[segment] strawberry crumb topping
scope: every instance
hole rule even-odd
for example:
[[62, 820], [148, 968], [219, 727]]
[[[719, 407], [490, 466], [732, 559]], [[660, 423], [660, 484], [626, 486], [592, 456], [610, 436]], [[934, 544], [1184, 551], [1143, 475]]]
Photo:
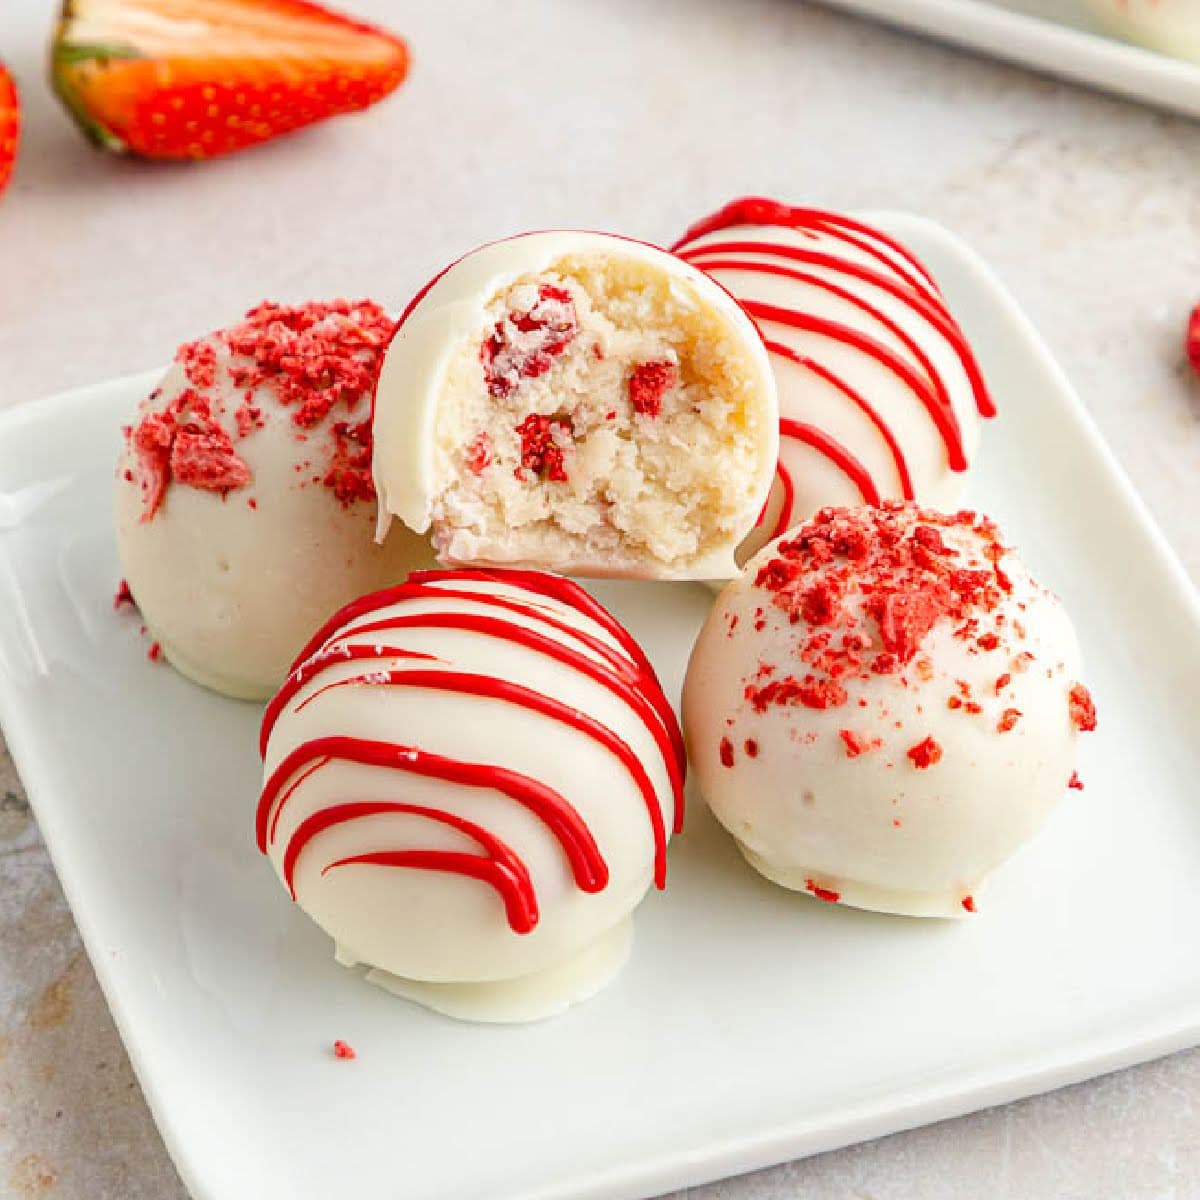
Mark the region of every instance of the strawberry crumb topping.
[[840, 729], [839, 736], [844, 743], [846, 756], [852, 758], [857, 757], [871, 750], [873, 744], [867, 739], [850, 729]]
[[113, 598], [113, 611], [120, 611], [123, 607], [128, 606], [137, 612], [137, 605], [126, 579], [121, 579]]
[[1087, 688], [1079, 682], [1073, 684], [1069, 692], [1069, 710], [1071, 721], [1080, 732], [1087, 732], [1095, 730], [1097, 724], [1095, 704]]
[[159, 508], [169, 485], [173, 480], [198, 489], [226, 492], [244, 487], [251, 479], [250, 470], [234, 449], [232, 440], [214, 417], [208, 397], [189, 387], [169, 402], [164, 410], [147, 414], [131, 432], [131, 444], [138, 464], [143, 503], [142, 521], [151, 521]]
[[216, 379], [216, 349], [210, 341], [201, 340], [181, 345], [176, 352], [176, 361], [182, 365], [188, 382], [197, 389], [207, 389], [214, 386]]
[[153, 641], [147, 651], [147, 658], [152, 662], [158, 662], [162, 657], [162, 649], [159, 642]]
[[521, 466], [516, 469], [517, 479], [525, 479], [524, 472], [528, 470], [540, 479], [564, 483], [568, 478], [565, 463], [565, 444], [570, 444], [571, 434], [568, 419], [560, 416], [552, 417], [541, 414], [531, 413], [516, 427], [521, 446]]
[[679, 384], [679, 372], [677, 366], [672, 362], [664, 360], [641, 363], [635, 367], [628, 381], [629, 398], [634, 411], [654, 419], [661, 414], [663, 396]]
[[357, 1056], [356, 1051], [345, 1040], [337, 1039], [333, 1044], [333, 1052], [335, 1057], [340, 1060], [354, 1060]]
[[974, 913], [977, 911], [973, 896], [968, 895], [962, 898], [961, 904], [964, 910], [970, 913]]
[[1200, 303], [1191, 312], [1187, 327], [1185, 338], [1185, 352], [1190, 363], [1196, 371], [1200, 373]]
[[[1011, 585], [999, 566], [1008, 554], [992, 521], [967, 511], [948, 516], [897, 502], [875, 508], [853, 509], [827, 508], [775, 545], [775, 553], [757, 571], [754, 584], [771, 594], [771, 603], [799, 630], [797, 656], [803, 667], [778, 678], [772, 669], [746, 685], [745, 696], [758, 712], [772, 705], [798, 704], [815, 708], [838, 707], [849, 700], [848, 682], [869, 680], [872, 675], [897, 675], [906, 687], [910, 663], [918, 679], [927, 679], [932, 670], [919, 652], [933, 628], [949, 621], [958, 635], [1000, 644], [999, 634], [980, 629], [985, 623], [1000, 627], [1003, 614], [996, 611]], [[970, 556], [946, 543], [944, 531], [966, 532], [977, 547]], [[981, 707], [965, 694], [949, 703], [976, 713]]]
[[574, 302], [569, 292], [562, 288], [544, 284], [533, 293], [531, 285], [519, 286], [509, 293], [514, 302], [508, 313], [497, 321], [491, 335], [482, 343], [480, 355], [489, 394], [497, 398], [504, 398], [514, 392], [523, 380], [542, 376], [552, 368], [554, 359], [564, 352], [578, 334], [579, 324]]
[[840, 900], [840, 893], [834, 890], [823, 887], [819, 885], [812, 879], [805, 879], [805, 886], [806, 890], [819, 900], [829, 903], [838, 903]]
[[1077, 771], [1073, 771], [1073, 772], [1068, 783], [1068, 789], [1084, 791], [1084, 785]]
[[355, 423], [335, 422], [331, 429], [334, 446], [329, 467], [322, 481], [345, 507], [359, 500], [373, 500], [376, 495], [371, 472], [371, 454], [372, 444], [370, 419]]
[[729, 768], [733, 767], [734, 763], [734, 748], [729, 738], [723, 737], [720, 742], [719, 747], [719, 754], [720, 760], [723, 766]]
[[757, 758], [759, 751], [759, 746], [756, 740], [752, 739], [747, 739], [744, 743], [744, 751], [749, 758]]
[[931, 737], [927, 737], [907, 750], [907, 756], [912, 762], [916, 769], [926, 769], [940, 761], [943, 756], [943, 750], [940, 744]]
[[[241, 322], [206, 339], [181, 346], [176, 357], [190, 386], [162, 405], [158, 388], [148, 397], [147, 405], [156, 405], [129, 434], [143, 497], [143, 522], [154, 518], [171, 483], [224, 493], [247, 486], [252, 476], [221, 419], [226, 412], [219, 381], [222, 360], [229, 382], [244, 394], [232, 417], [237, 436], [244, 439], [265, 426], [258, 388], [269, 388], [302, 438], [323, 424], [337, 408], [351, 414], [362, 404], [363, 420], [332, 422], [326, 470], [317, 476], [345, 506], [375, 496], [370, 469], [370, 426], [365, 402], [370, 400], [382, 352], [395, 326], [385, 312], [373, 302], [336, 301], [287, 307], [266, 302], [249, 311]], [[217, 353], [222, 344], [229, 353], [221, 360]]]
[[997, 726], [997, 732], [1003, 734], [1012, 730], [1023, 715], [1021, 711], [1015, 708], [1010, 707], [1005, 709], [998, 721]]

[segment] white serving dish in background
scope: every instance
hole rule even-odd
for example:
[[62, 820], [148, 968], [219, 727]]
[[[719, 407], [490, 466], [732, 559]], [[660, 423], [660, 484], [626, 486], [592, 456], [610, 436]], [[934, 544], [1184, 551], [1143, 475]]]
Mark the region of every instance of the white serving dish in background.
[[866, 16], [1072, 81], [1200, 118], [1200, 66], [1119, 40], [1104, 31], [1083, 0], [819, 0], [824, 4]]
[[[253, 843], [258, 708], [209, 695], [148, 658], [134, 617], [111, 612], [117, 573], [108, 500], [119, 427], [152, 377], [124, 379], [20, 408], [0, 417], [0, 719], [98, 975], [166, 1142], [196, 1200], [317, 1200], [360, 1194], [391, 1200], [617, 1200], [659, 1193], [1030, 1094], [1200, 1042], [1200, 602], [1038, 336], [977, 256], [935, 224], [898, 214], [872, 218], [910, 244], [935, 272], [976, 347], [1003, 414], [988, 429], [970, 500], [993, 514], [1076, 615], [1101, 728], [1083, 741], [1085, 792], [1070, 792], [1044, 833], [996, 876], [973, 919], [947, 925], [838, 909], [773, 887], [751, 872], [693, 795], [686, 833], [671, 848], [669, 889], [639, 910], [633, 960], [611, 989], [557, 1021], [514, 1029], [461, 1025], [404, 1004], [334, 964], [328, 940], [289, 902]], [[647, 645], [673, 698], [710, 594], [697, 585], [608, 584], [594, 589]], [[356, 1047], [357, 1061], [337, 1061], [329, 1050], [336, 1037]]]

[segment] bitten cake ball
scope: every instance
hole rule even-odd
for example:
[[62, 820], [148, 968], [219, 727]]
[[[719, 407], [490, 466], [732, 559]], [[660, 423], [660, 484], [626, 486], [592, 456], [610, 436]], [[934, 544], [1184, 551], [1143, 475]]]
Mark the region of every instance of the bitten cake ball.
[[969, 512], [950, 516], [890, 502], [879, 509], [827, 509], [762, 550], [721, 594], [694, 650], [683, 693], [684, 728], [701, 792], [751, 864], [770, 880], [827, 901], [912, 916], [956, 917], [972, 911], [982, 881], [1039, 828], [1067, 786], [1079, 786], [1074, 772], [1078, 734], [1095, 727], [1095, 708], [1080, 678], [1080, 654], [1071, 622], [1057, 598], [1035, 582], [991, 521]]
[[316, 633], [267, 711], [261, 732], [266, 775], [257, 818], [257, 840], [295, 900], [336, 942], [339, 962], [369, 964], [371, 981], [452, 1016], [489, 1021], [521, 1021], [549, 1016], [593, 994], [612, 978], [629, 952], [632, 912], [652, 882], [664, 886], [668, 838], [682, 820], [684, 757], [679, 729], [648, 660], [628, 632], [575, 583], [544, 573], [497, 569], [414, 573], [405, 584], [353, 602]]
[[370, 397], [381, 353], [394, 325], [376, 303], [336, 301], [289, 307], [263, 303], [236, 325], [180, 347], [174, 365], [139, 407], [118, 463], [115, 502], [118, 549], [128, 585], [152, 635], [174, 667], [197, 682], [238, 698], [265, 698], [280, 684], [292, 659], [316, 625], [352, 597], [402, 578], [414, 566], [433, 565], [428, 545], [405, 529], [396, 529], [382, 546], [375, 544], [376, 502], [371, 476]]
[[385, 356], [375, 400], [375, 477], [382, 509], [421, 533], [432, 527], [435, 547], [444, 563], [533, 565], [579, 574], [667, 578], [717, 578], [731, 572], [735, 547], [753, 526], [769, 491], [778, 450], [776, 392], [762, 341], [738, 305], [704, 274], [660, 249], [603, 233], [549, 232], [524, 235], [485, 246], [453, 264], [413, 300]]
[[695, 224], [674, 250], [709, 274], [736, 296], [763, 333], [777, 381], [781, 421], [780, 460], [768, 510], [738, 556], [742, 562], [766, 542], [827, 505], [877, 504], [886, 499], [915, 501], [939, 508], [953, 508], [979, 442], [979, 416], [991, 417], [995, 411], [974, 356], [931, 274], [909, 250], [881, 231], [847, 216], [745, 197]]

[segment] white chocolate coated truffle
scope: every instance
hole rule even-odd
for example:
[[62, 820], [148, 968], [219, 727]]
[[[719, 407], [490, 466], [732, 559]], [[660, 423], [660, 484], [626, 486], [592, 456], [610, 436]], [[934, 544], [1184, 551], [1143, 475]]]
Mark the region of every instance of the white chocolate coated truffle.
[[434, 562], [428, 543], [400, 527], [381, 546], [375, 543], [376, 506], [370, 475], [369, 405], [375, 370], [393, 323], [376, 304], [337, 301], [286, 308], [264, 303], [237, 324], [180, 348], [175, 363], [138, 410], [118, 462], [115, 493], [116, 541], [125, 577], [152, 637], [177, 669], [200, 684], [239, 698], [264, 699], [280, 684], [314, 626], [355, 596], [403, 578], [412, 569]]
[[1087, 0], [1088, 5], [1102, 25], [1113, 34], [1161, 53], [1200, 63], [1200, 5], [1194, 0]]
[[705, 270], [741, 302], [763, 333], [777, 381], [781, 422], [780, 460], [768, 510], [738, 554], [742, 562], [773, 537], [827, 505], [876, 504], [883, 500], [912, 500], [937, 508], [954, 507], [979, 442], [979, 416], [995, 412], [973, 354], [931, 274], [907, 249], [881, 231], [844, 215], [788, 206], [761, 198], [744, 198], [697, 223], [674, 249], [682, 257]]
[[268, 707], [263, 726], [265, 784], [258, 811], [257, 840], [298, 903], [337, 943], [339, 960], [374, 967], [370, 979], [450, 1015], [492, 1021], [532, 1020], [554, 1014], [606, 984], [628, 953], [630, 915], [652, 882], [665, 883], [667, 840], [682, 818], [683, 749], [677, 723], [645, 656], [627, 632], [578, 585], [548, 573], [499, 570], [426, 572], [347, 607], [312, 638], [300, 664]]
[[1078, 732], [1095, 726], [1094, 708], [1079, 679], [1080, 655], [1072, 624], [1058, 599], [1035, 582], [991, 522], [967, 512], [948, 517], [912, 506], [888, 505], [881, 509], [829, 509], [764, 548], [720, 595], [695, 647], [684, 688], [683, 720], [691, 761], [706, 801], [754, 867], [771, 880], [829, 901], [908, 916], [956, 917], [972, 911], [983, 879], [1037, 831], [1074, 777]]
[[442, 562], [523, 564], [576, 574], [676, 579], [714, 578], [733, 572], [735, 549], [757, 519], [768, 494], [779, 448], [774, 378], [760, 337], [734, 300], [704, 274], [659, 248], [607, 234], [559, 231], [523, 235], [484, 246], [449, 267], [412, 301], [384, 358], [374, 404], [375, 476], [384, 522], [392, 514], [420, 533], [429, 529]]

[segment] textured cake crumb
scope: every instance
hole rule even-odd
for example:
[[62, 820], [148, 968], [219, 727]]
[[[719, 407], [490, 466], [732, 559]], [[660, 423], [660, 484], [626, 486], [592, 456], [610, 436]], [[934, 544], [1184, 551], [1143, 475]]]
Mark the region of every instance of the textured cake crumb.
[[607, 563], [622, 567], [650, 561], [667, 571], [702, 557], [742, 535], [746, 491], [735, 483], [755, 479], [762, 436], [756, 392], [759, 382], [747, 348], [721, 317], [656, 269], [634, 261], [599, 256], [562, 259], [551, 270], [516, 281], [491, 300], [481, 334], [461, 345], [447, 373], [438, 409], [435, 454], [434, 543], [448, 561]]

